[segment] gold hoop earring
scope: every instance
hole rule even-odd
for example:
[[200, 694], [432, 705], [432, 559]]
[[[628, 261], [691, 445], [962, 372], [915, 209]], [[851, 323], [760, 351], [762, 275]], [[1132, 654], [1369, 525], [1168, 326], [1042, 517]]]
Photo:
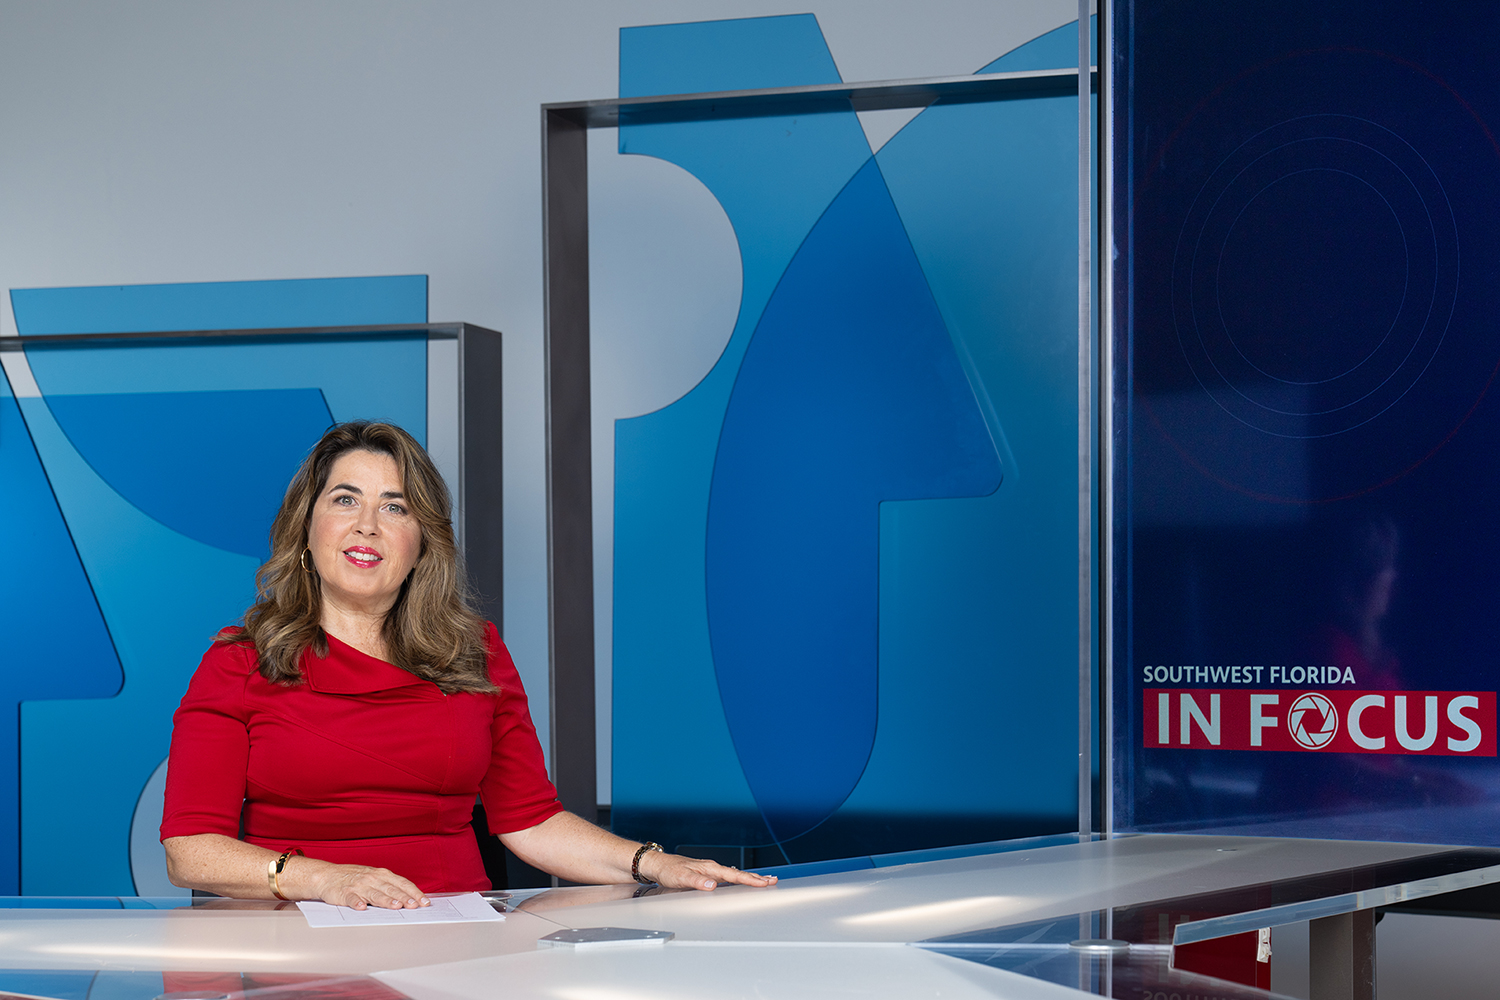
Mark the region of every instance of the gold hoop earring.
[[308, 561], [308, 557], [310, 554], [310, 548], [305, 548], [299, 559], [301, 566], [305, 572], [312, 574], [313, 570]]

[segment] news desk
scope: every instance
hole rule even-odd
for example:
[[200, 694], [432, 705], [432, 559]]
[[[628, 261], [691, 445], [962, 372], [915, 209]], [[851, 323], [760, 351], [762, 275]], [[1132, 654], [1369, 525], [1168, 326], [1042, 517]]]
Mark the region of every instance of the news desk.
[[[612, 886], [494, 894], [503, 922], [312, 929], [294, 904], [216, 899], [61, 899], [14, 897], [0, 901], [0, 993], [72, 1000], [216, 1000], [487, 1000], [500, 997], [569, 1000], [646, 1000], [839, 997], [1054, 998], [1100, 995], [1136, 999], [1152, 994], [1252, 999], [1272, 994], [1175, 969], [1172, 947], [1311, 920], [1312, 978], [1316, 1000], [1366, 997], [1360, 971], [1373, 961], [1373, 908], [1500, 881], [1500, 850], [1368, 842], [1181, 835], [1143, 835], [785, 879], [773, 888], [722, 887], [711, 893]], [[602, 936], [593, 927], [670, 933], [608, 943], [555, 941]]]

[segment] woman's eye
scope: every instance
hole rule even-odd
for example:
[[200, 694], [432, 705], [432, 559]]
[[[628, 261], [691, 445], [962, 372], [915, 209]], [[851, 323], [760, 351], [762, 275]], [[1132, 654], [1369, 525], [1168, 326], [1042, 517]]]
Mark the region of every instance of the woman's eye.
[[393, 513], [404, 515], [408, 512], [401, 504], [392, 503], [387, 505], [386, 509]]
[[343, 506], [353, 506], [355, 502], [353, 496], [347, 495], [341, 495], [334, 498], [334, 503]]

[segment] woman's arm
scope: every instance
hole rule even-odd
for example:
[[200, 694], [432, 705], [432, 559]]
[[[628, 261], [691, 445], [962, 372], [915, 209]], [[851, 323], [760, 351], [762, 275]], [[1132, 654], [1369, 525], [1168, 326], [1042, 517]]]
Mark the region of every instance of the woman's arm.
[[[498, 835], [502, 843], [526, 863], [569, 881], [595, 884], [632, 883], [631, 864], [641, 844], [618, 837], [571, 813], [561, 812], [529, 828]], [[667, 888], [687, 888], [711, 890], [719, 883], [735, 883], [753, 886], [772, 886], [778, 879], [723, 866], [715, 862], [650, 851], [642, 855], [639, 866], [641, 875]]]
[[[205, 890], [224, 896], [243, 899], [275, 899], [268, 877], [268, 866], [279, 854], [223, 835], [210, 833], [166, 838], [164, 842], [169, 880], [180, 887]], [[429, 906], [430, 900], [410, 881], [383, 868], [336, 864], [296, 855], [288, 859], [276, 881], [283, 896], [292, 900], [318, 900], [359, 909], [374, 906], [393, 909]]]

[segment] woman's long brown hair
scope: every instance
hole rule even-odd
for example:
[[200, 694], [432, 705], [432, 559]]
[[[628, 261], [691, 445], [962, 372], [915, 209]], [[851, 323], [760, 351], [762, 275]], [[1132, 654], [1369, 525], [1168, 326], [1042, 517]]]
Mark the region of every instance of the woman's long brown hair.
[[273, 683], [289, 685], [301, 682], [300, 658], [307, 648], [326, 657], [329, 643], [321, 625], [322, 600], [317, 573], [302, 568], [312, 511], [338, 457], [356, 450], [392, 457], [400, 474], [405, 501], [422, 529], [421, 554], [384, 621], [383, 636], [391, 663], [450, 692], [496, 692], [488, 676], [483, 621], [472, 607], [468, 585], [452, 530], [450, 492], [424, 449], [403, 429], [387, 423], [356, 421], [335, 425], [323, 436], [293, 477], [271, 528], [271, 557], [257, 572], [258, 597], [245, 616], [244, 625], [221, 632], [218, 643], [252, 642], [258, 654], [260, 674]]

